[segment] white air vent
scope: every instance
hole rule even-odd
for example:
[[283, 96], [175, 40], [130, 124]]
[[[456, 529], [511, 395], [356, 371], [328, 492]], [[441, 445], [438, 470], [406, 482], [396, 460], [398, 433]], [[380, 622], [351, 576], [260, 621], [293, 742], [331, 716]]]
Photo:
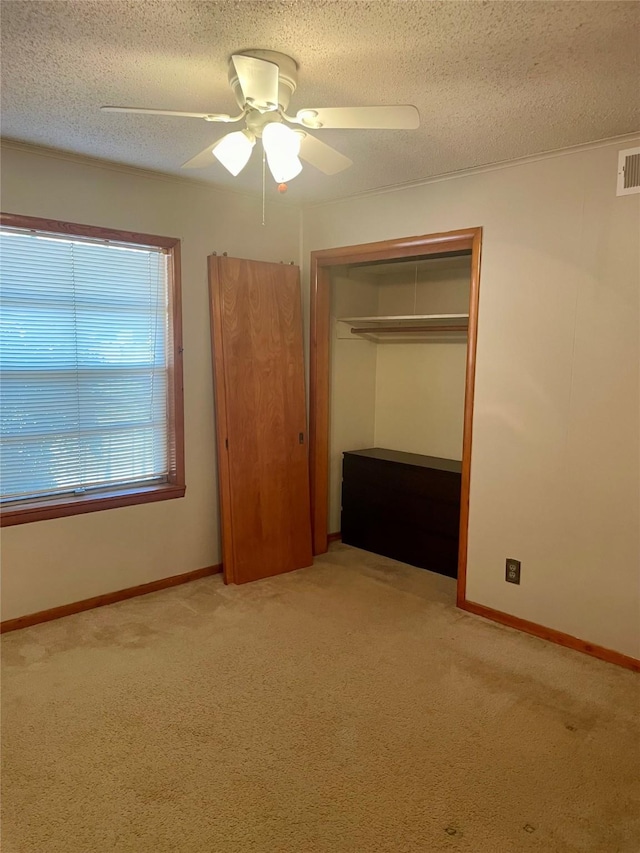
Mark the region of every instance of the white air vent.
[[619, 152], [617, 183], [617, 196], [635, 193], [640, 193], [640, 147], [624, 150]]

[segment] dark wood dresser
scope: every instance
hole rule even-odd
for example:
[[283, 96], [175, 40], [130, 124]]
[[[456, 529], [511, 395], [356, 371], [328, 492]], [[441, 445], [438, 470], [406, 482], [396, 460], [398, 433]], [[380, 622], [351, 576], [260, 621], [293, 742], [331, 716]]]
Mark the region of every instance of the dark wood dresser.
[[344, 452], [343, 465], [341, 533], [344, 543], [452, 577], [457, 577], [457, 568], [461, 481], [461, 462], [380, 448]]

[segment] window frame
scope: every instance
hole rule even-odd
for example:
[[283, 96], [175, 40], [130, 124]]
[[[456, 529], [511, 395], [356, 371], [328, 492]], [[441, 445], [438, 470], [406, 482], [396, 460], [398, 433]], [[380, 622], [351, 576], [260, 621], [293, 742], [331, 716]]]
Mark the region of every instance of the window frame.
[[143, 486], [105, 489], [90, 495], [71, 496], [67, 495], [22, 502], [0, 509], [0, 527], [58, 518], [121, 507], [184, 497], [185, 492], [183, 367], [181, 288], [181, 244], [179, 238], [172, 238], [8, 213], [0, 213], [0, 226], [28, 229], [71, 237], [82, 237], [164, 248], [169, 259], [168, 268], [169, 328], [168, 333], [168, 421], [169, 475], [166, 483]]

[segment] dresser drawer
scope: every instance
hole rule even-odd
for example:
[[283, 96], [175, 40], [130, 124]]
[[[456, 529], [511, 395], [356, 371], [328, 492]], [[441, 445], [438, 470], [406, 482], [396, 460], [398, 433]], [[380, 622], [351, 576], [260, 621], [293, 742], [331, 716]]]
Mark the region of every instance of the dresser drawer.
[[457, 538], [439, 536], [409, 525], [400, 524], [378, 525], [351, 519], [343, 515], [342, 541], [346, 544], [401, 561], [405, 563], [451, 577], [457, 577], [458, 544]]
[[348, 516], [362, 516], [369, 519], [372, 524], [381, 525], [401, 523], [423, 529], [441, 536], [457, 538], [459, 533], [459, 501], [444, 501], [437, 497], [410, 494], [397, 487], [381, 489], [364, 485], [357, 480], [344, 479], [342, 489], [342, 512]]
[[343, 481], [357, 482], [364, 488], [378, 489], [383, 482], [386, 489], [394, 489], [410, 496], [435, 498], [459, 504], [461, 479], [460, 473], [416, 466], [411, 464], [361, 457], [351, 454], [345, 454], [343, 465]]
[[368, 450], [345, 453], [343, 467], [341, 534], [344, 543], [453, 577], [457, 576], [457, 564], [460, 506], [461, 466], [457, 461], [374, 448]]

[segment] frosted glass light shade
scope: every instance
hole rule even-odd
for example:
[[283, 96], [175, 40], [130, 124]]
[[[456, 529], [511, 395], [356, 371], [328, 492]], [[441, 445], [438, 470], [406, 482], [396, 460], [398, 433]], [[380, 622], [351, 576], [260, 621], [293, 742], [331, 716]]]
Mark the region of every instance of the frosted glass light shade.
[[271, 122], [265, 126], [262, 132], [262, 140], [269, 168], [275, 181], [279, 183], [286, 183], [298, 175], [302, 169], [302, 164], [298, 156], [300, 149], [301, 137], [285, 125], [279, 122]]
[[219, 161], [233, 176], [237, 176], [247, 163], [250, 157], [255, 141], [255, 137], [249, 135], [244, 131], [238, 131], [227, 134], [213, 146], [212, 153]]

